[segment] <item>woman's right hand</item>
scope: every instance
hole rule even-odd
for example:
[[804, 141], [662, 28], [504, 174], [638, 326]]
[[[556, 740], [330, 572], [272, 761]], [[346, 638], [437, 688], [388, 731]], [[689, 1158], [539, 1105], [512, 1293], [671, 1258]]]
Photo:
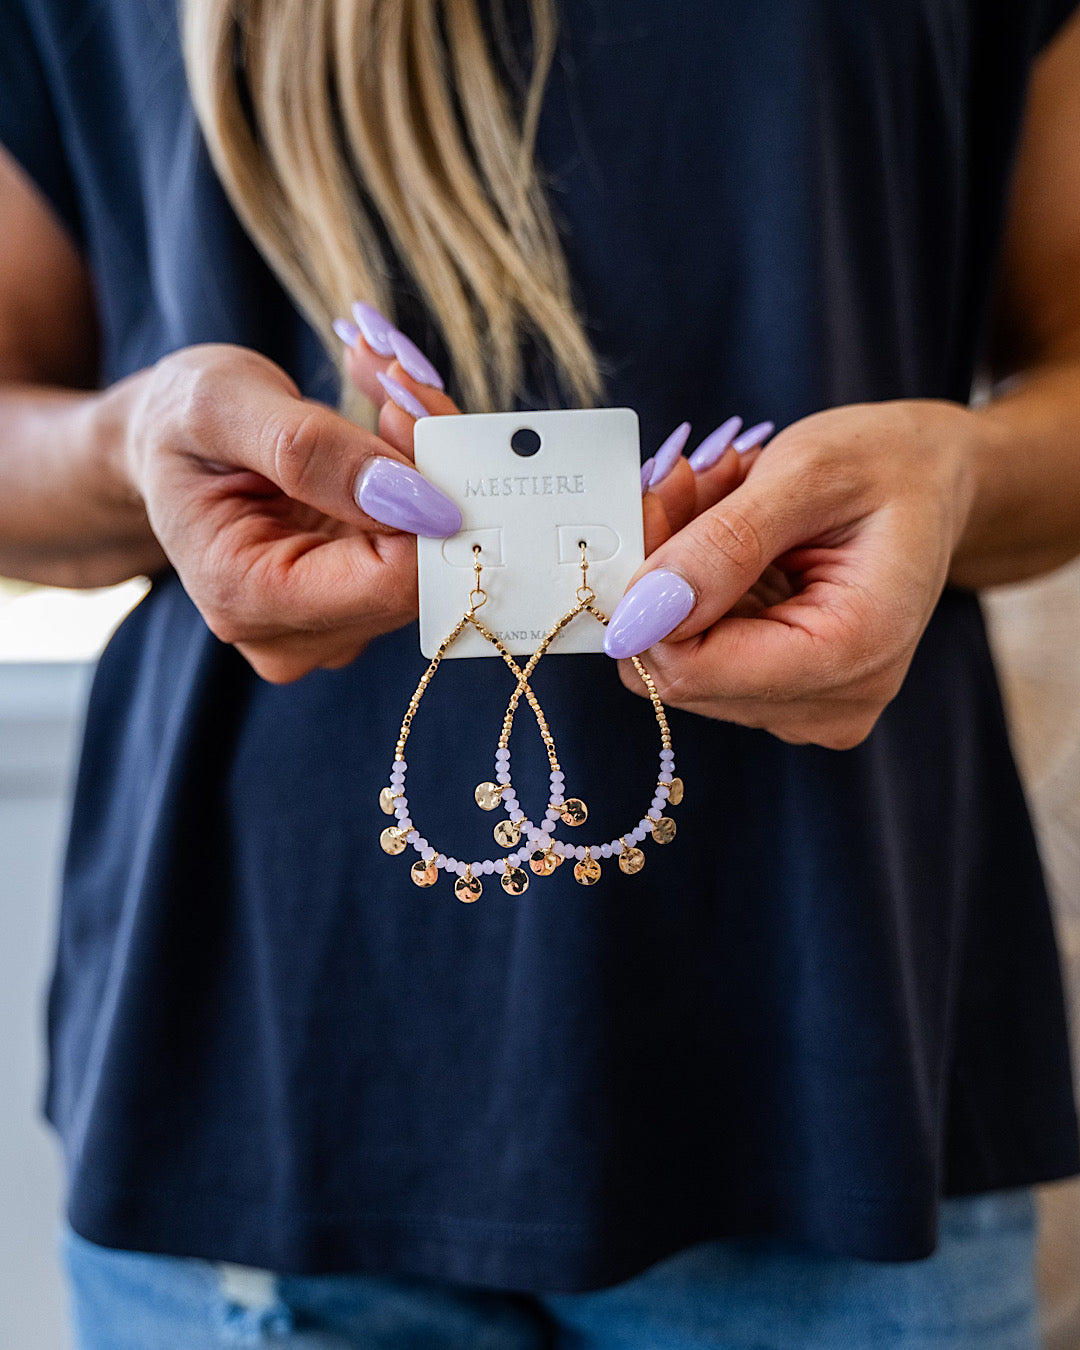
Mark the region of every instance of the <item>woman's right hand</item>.
[[[211, 345], [180, 350], [104, 395], [123, 404], [125, 472], [145, 505], [154, 534], [209, 627], [220, 640], [235, 645], [262, 677], [277, 684], [292, 681], [318, 667], [336, 669], [353, 661], [372, 638], [410, 622], [417, 614], [415, 534], [450, 535], [460, 527], [459, 509], [412, 468], [412, 419], [385, 415], [378, 435], [359, 427], [326, 406], [301, 397], [292, 380], [271, 361], [245, 348]], [[421, 394], [433, 414], [456, 411], [446, 395], [411, 382], [407, 372], [394, 368], [397, 380]]]

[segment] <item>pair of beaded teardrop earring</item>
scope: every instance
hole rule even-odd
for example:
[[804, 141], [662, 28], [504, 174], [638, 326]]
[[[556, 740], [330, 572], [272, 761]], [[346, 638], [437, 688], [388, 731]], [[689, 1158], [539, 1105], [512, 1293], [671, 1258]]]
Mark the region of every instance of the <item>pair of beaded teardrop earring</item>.
[[[594, 604], [595, 595], [588, 583], [587, 543], [581, 539], [581, 580], [573, 605], [548, 632], [522, 669], [506, 647], [476, 615], [488, 598], [481, 585], [481, 546], [473, 546], [475, 579], [466, 612], [438, 648], [414, 692], [401, 725], [388, 785], [379, 792], [381, 810], [396, 817], [397, 824], [383, 829], [379, 843], [387, 854], [400, 854], [410, 846], [420, 855], [410, 870], [413, 882], [422, 888], [434, 885], [440, 870], [455, 875], [454, 892], [464, 902], [476, 901], [482, 893], [481, 875], [498, 874], [504, 891], [517, 896], [528, 888], [530, 879], [522, 864], [541, 877], [551, 875], [565, 860], [575, 859], [574, 877], [582, 885], [593, 885], [601, 876], [600, 858], [616, 857], [622, 873], [635, 874], [645, 865], [645, 855], [638, 845], [650, 834], [659, 845], [674, 840], [677, 825], [664, 811], [682, 801], [684, 784], [675, 775], [669, 725], [653, 680], [637, 656], [630, 659], [645, 684], [661, 735], [659, 771], [650, 808], [634, 828], [606, 843], [576, 846], [553, 837], [560, 823], [577, 828], [588, 819], [588, 810], [581, 798], [564, 796], [564, 774], [560, 766], [549, 724], [528, 681], [553, 640], [577, 616], [586, 612], [606, 626], [607, 618]], [[498, 858], [466, 863], [435, 849], [413, 824], [405, 791], [407, 764], [403, 755], [417, 708], [446, 651], [470, 625], [495, 648], [517, 681], [505, 714], [496, 752], [494, 781], [481, 782], [473, 793], [478, 806], [487, 812], [502, 806], [507, 816], [494, 827], [495, 842], [510, 852]], [[521, 807], [512, 784], [509, 743], [517, 709], [523, 694], [533, 712], [550, 764], [550, 795], [543, 822], [535, 825]]]

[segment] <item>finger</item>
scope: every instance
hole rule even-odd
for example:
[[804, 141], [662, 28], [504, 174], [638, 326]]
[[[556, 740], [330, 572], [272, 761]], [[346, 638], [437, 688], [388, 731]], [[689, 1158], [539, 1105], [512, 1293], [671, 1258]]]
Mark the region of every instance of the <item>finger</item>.
[[380, 373], [380, 387], [385, 395], [379, 411], [379, 432], [382, 437], [410, 458], [414, 458], [414, 434], [416, 422], [428, 416], [457, 414], [460, 410], [446, 395], [419, 385], [394, 362], [387, 373]]
[[658, 500], [662, 502], [671, 532], [679, 530], [695, 516], [698, 491], [697, 480], [686, 459], [681, 456], [659, 485], [649, 488], [644, 500]]
[[743, 432], [741, 418], [735, 416], [726, 420], [697, 447], [689, 457], [689, 463], [695, 474], [698, 486], [695, 514], [700, 514], [727, 495], [744, 480], [773, 429], [771, 422], [759, 423]]
[[444, 392], [444, 381], [435, 366], [408, 336], [396, 328], [373, 306], [358, 302], [353, 307], [353, 320], [335, 319], [334, 330], [345, 346], [345, 369], [352, 383], [379, 409], [386, 402], [388, 394], [379, 379], [379, 375], [390, 375], [415, 394], [426, 391], [422, 396], [427, 411], [433, 415], [459, 411]]
[[290, 497], [342, 522], [369, 529], [386, 527], [440, 538], [456, 532], [462, 523], [459, 507], [414, 470], [401, 450], [321, 404], [298, 398], [285, 376], [253, 361], [262, 378], [238, 378], [235, 362], [223, 368], [193, 366], [186, 377], [188, 386], [174, 393], [182, 408], [177, 454], [149, 456], [149, 473], [180, 478], [194, 460], [224, 481], [206, 487], [227, 494], [233, 490], [227, 471], [248, 471], [260, 475]]
[[[662, 696], [669, 706], [751, 728], [764, 730], [790, 744], [815, 744], [829, 749], [844, 750], [859, 744], [870, 734], [888, 699], [854, 698], [847, 691], [840, 695], [790, 701], [762, 696], [760, 689], [747, 698], [722, 701], [674, 696], [667, 692]], [[620, 678], [628, 690], [642, 697], [649, 697], [633, 664], [622, 660], [619, 664]]]
[[296, 635], [262, 641], [236, 643], [236, 647], [260, 677], [275, 685], [291, 683], [316, 669], [339, 670], [351, 664], [363, 653], [370, 638], [359, 633], [348, 632], [314, 640], [310, 634]]
[[264, 644], [289, 638], [311, 649], [313, 666], [332, 656], [346, 637], [358, 635], [366, 640], [410, 622], [417, 613], [417, 584], [414, 540], [405, 535], [383, 536], [354, 535], [334, 540], [315, 534], [280, 533], [277, 537], [267, 536], [265, 522], [253, 522], [249, 531], [241, 520], [229, 530], [215, 532], [206, 543], [199, 575], [185, 579], [195, 584], [194, 598], [212, 631], [223, 641], [236, 645]]
[[672, 536], [672, 530], [662, 500], [658, 494], [647, 493], [643, 500], [644, 550], [646, 558]]
[[662, 698], [675, 706], [752, 726], [762, 727], [791, 740], [812, 741], [841, 748], [861, 740], [900, 687], [911, 657], [897, 660], [893, 642], [876, 645], [870, 633], [884, 628], [876, 623], [868, 600], [860, 613], [847, 596], [847, 611], [834, 608], [825, 596], [814, 607], [786, 601], [752, 618], [725, 617], [701, 636], [674, 643], [662, 642], [650, 651], [649, 668]]
[[799, 481], [797, 465], [779, 457], [759, 459], [757, 471], [721, 501], [688, 524], [654, 552], [613, 615], [605, 637], [607, 654], [620, 658], [638, 653], [669, 636], [676, 640], [704, 631], [736, 603], [778, 556], [833, 529], [853, 525], [851, 489], [830, 479], [819, 483], [816, 491]]

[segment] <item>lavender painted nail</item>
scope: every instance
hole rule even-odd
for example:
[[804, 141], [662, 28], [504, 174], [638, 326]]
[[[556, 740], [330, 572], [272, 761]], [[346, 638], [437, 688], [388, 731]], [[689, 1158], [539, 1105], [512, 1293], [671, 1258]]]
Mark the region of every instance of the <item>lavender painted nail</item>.
[[361, 335], [358, 327], [344, 318], [336, 318], [332, 325], [334, 331], [341, 341], [349, 348], [355, 347]]
[[712, 467], [721, 457], [742, 427], [742, 419], [738, 415], [729, 418], [707, 436], [688, 458], [693, 471], [700, 473]]
[[454, 534], [461, 528], [462, 516], [458, 506], [412, 467], [386, 457], [379, 456], [372, 459], [358, 477], [354, 492], [355, 499], [360, 508], [377, 521], [409, 533], [430, 537], [444, 537]]
[[364, 302], [355, 302], [352, 306], [353, 315], [366, 342], [377, 355], [388, 357], [395, 355], [388, 336], [392, 330], [392, 324], [373, 306]]
[[440, 374], [420, 349], [404, 334], [395, 328], [390, 328], [388, 338], [395, 356], [406, 372], [416, 381], [442, 391], [445, 385]]
[[663, 568], [647, 573], [626, 593], [613, 613], [605, 634], [604, 651], [612, 658], [621, 659], [640, 654], [672, 632], [689, 614], [696, 602], [692, 587], [680, 576]]
[[774, 423], [769, 421], [753, 425], [733, 442], [733, 448], [739, 453], [744, 453], [759, 445], [771, 435], [774, 430]]
[[641, 488], [643, 495], [648, 489], [652, 475], [655, 461], [655, 457], [650, 457], [641, 467]]
[[391, 400], [405, 412], [417, 419], [428, 417], [429, 413], [415, 396], [399, 382], [392, 377], [380, 371], [376, 373], [376, 377]]
[[651, 488], [658, 486], [669, 474], [680, 457], [690, 434], [691, 426], [690, 422], [683, 422], [665, 440], [654, 456], [654, 467], [649, 486]]

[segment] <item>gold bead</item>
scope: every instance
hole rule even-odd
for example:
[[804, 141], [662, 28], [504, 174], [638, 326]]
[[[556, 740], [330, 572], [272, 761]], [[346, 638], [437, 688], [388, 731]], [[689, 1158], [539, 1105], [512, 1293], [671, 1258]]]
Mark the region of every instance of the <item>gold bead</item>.
[[470, 870], [463, 876], [459, 876], [455, 882], [454, 888], [457, 898], [464, 903], [472, 903], [479, 899], [482, 892], [482, 886], [480, 880], [472, 875]]
[[675, 837], [677, 829], [676, 822], [669, 817], [662, 816], [653, 825], [651, 830], [652, 838], [659, 844], [669, 844]]
[[398, 855], [406, 849], [406, 832], [396, 826], [389, 826], [380, 833], [380, 844], [385, 853], [392, 855]]
[[601, 877], [601, 868], [599, 862], [593, 858], [591, 854], [587, 854], [586, 858], [577, 862], [574, 868], [574, 876], [576, 881], [583, 885], [594, 885]]
[[628, 875], [632, 875], [641, 871], [645, 864], [645, 856], [643, 851], [634, 846], [624, 847], [624, 849], [618, 856], [618, 861], [621, 871]]
[[411, 866], [410, 873], [413, 883], [419, 887], [426, 888], [434, 885], [438, 877], [438, 870], [434, 860], [430, 861], [419, 860]]
[[575, 827], [584, 824], [588, 817], [588, 808], [582, 800], [576, 798], [572, 798], [564, 801], [559, 808], [560, 817], [566, 825]]
[[474, 797], [477, 804], [480, 808], [486, 811], [494, 810], [500, 805], [502, 793], [502, 786], [490, 781], [486, 781], [479, 784], [474, 791]]
[[494, 828], [493, 834], [496, 842], [503, 848], [512, 848], [517, 845], [521, 837], [521, 830], [517, 823], [508, 819], [499, 822]]
[[501, 883], [504, 890], [511, 895], [519, 895], [528, 889], [530, 882], [529, 876], [523, 869], [516, 867], [509, 867], [502, 873]]
[[682, 778], [676, 777], [671, 780], [668, 801], [671, 806], [677, 806], [683, 801], [684, 795], [684, 784]]
[[390, 815], [394, 814], [396, 793], [394, 788], [387, 786], [380, 791], [379, 798], [379, 804], [381, 809], [385, 814]]

